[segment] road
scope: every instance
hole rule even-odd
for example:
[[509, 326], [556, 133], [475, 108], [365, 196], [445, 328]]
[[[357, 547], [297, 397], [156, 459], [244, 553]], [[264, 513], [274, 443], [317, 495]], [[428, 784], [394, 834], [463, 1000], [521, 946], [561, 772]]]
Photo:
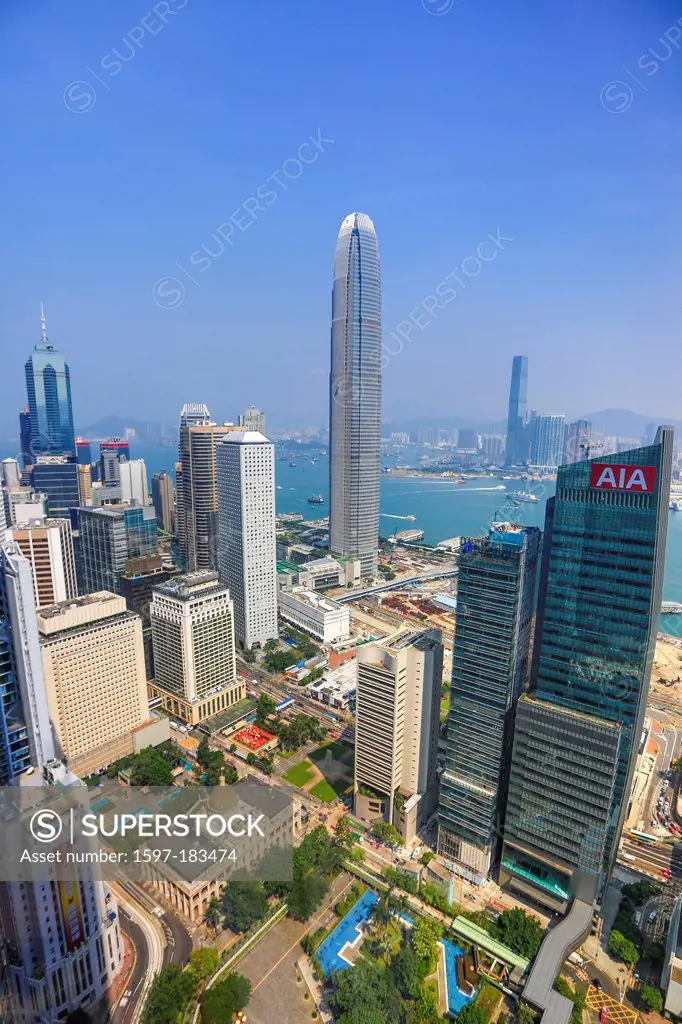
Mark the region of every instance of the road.
[[148, 969], [149, 951], [144, 931], [132, 919], [123, 907], [119, 907], [119, 917], [121, 928], [127, 935], [135, 949], [135, 959], [132, 973], [113, 1013], [111, 1019], [114, 1024], [133, 1024], [139, 1000], [139, 993]]
[[343, 603], [369, 597], [375, 594], [400, 588], [413, 583], [426, 582], [426, 581], [456, 576], [458, 571], [456, 562], [446, 563], [439, 569], [423, 574], [395, 580], [380, 584], [358, 591], [351, 591], [335, 598], [336, 602]]
[[159, 906], [151, 895], [135, 883], [125, 879], [111, 886], [118, 903], [122, 927], [136, 947], [136, 959], [133, 974], [112, 1017], [112, 1024], [137, 1024], [152, 982], [163, 966], [173, 962], [182, 966], [187, 963], [192, 947], [192, 938], [179, 917]]

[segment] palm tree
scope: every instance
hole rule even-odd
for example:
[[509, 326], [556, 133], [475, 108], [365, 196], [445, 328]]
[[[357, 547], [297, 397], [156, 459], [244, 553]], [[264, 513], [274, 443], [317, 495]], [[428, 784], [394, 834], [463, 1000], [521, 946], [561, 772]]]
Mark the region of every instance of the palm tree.
[[393, 887], [391, 885], [379, 898], [374, 906], [372, 916], [380, 932], [383, 932], [387, 927], [395, 910], [395, 900], [393, 896]]
[[206, 924], [213, 928], [214, 932], [214, 938], [217, 933], [217, 929], [223, 918], [223, 908], [222, 904], [215, 895], [210, 898], [204, 916], [204, 920]]

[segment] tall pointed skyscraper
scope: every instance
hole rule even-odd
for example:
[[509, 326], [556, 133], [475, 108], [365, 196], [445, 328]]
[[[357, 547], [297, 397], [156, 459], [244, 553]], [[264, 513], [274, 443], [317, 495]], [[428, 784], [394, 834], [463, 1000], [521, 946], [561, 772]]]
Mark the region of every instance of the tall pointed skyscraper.
[[360, 560], [363, 577], [373, 576], [377, 570], [379, 519], [381, 414], [381, 294], [378, 243], [373, 223], [366, 214], [352, 213], [344, 219], [338, 236], [335, 253], [332, 305], [330, 400], [330, 547], [333, 554]]
[[69, 368], [65, 360], [48, 339], [46, 328], [46, 320], [41, 303], [41, 338], [25, 365], [25, 370], [29, 410], [31, 455], [75, 453], [75, 445]]
[[520, 465], [528, 458], [529, 434], [526, 424], [527, 382], [528, 361], [526, 356], [516, 355], [513, 359], [509, 398], [507, 435], [505, 457], [505, 465]]

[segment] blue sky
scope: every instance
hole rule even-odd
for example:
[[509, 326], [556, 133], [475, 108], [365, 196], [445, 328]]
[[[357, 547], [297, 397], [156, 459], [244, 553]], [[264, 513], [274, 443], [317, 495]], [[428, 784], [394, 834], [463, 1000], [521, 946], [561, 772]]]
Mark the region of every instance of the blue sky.
[[[390, 419], [438, 415], [504, 416], [512, 355], [528, 354], [530, 404], [542, 411], [570, 415], [615, 405], [662, 417], [679, 417], [682, 139], [682, 41], [666, 48], [660, 39], [682, 16], [682, 5], [661, 0], [549, 3], [545, 0], [362, 0], [247, 4], [226, 0], [167, 0], [161, 3], [85, 0], [5, 0], [0, 11], [0, 63], [5, 109], [0, 183], [6, 204], [2, 236], [3, 348], [0, 430], [8, 429], [24, 399], [23, 363], [39, 333], [39, 301], [45, 301], [49, 333], [71, 363], [76, 421], [83, 425], [106, 413], [174, 420], [184, 401], [206, 401], [219, 418], [233, 417], [245, 404], [260, 404], [279, 425], [326, 421], [331, 273], [336, 232], [345, 214], [359, 208], [376, 222], [382, 260], [385, 336], [389, 336], [469, 256], [456, 298], [415, 329], [384, 371], [384, 415]], [[232, 222], [231, 242], [201, 271], [189, 258], [205, 244], [218, 254], [213, 232]], [[245, 215], [243, 205], [276, 172], [282, 185], [263, 211]], [[489, 263], [475, 263], [478, 244], [498, 231], [510, 239]], [[310, 165], [296, 164], [298, 147], [319, 131], [327, 142]], [[184, 300], [170, 309], [180, 293], [168, 277], [183, 281]], [[652, 71], [650, 48], [665, 59]]]

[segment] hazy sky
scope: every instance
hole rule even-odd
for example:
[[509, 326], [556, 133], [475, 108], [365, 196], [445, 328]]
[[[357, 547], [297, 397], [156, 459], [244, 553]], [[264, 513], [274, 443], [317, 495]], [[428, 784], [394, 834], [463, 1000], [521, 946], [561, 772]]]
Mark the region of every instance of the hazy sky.
[[[25, 399], [23, 364], [39, 332], [39, 302], [45, 300], [49, 333], [71, 364], [75, 417], [81, 426], [108, 412], [153, 419], [175, 419], [184, 401], [206, 401], [222, 419], [255, 402], [277, 423], [326, 421], [332, 255], [341, 219], [353, 209], [369, 213], [377, 228], [382, 262], [385, 343], [396, 352], [392, 331], [412, 313], [417, 323], [402, 351], [391, 356], [384, 377], [384, 416], [405, 419], [427, 415], [505, 415], [510, 363], [517, 351], [530, 356], [529, 404], [543, 412], [569, 414], [618, 405], [661, 418], [682, 416], [679, 378], [682, 199], [682, 6], [665, 1], [567, 0], [279, 0], [162, 0], [154, 6], [146, 0], [5, 0], [0, 7], [0, 68], [3, 102], [2, 350], [0, 428], [7, 430]], [[458, 293], [428, 318], [420, 304], [430, 295], [446, 296]], [[503, 249], [479, 244], [500, 232]]]

